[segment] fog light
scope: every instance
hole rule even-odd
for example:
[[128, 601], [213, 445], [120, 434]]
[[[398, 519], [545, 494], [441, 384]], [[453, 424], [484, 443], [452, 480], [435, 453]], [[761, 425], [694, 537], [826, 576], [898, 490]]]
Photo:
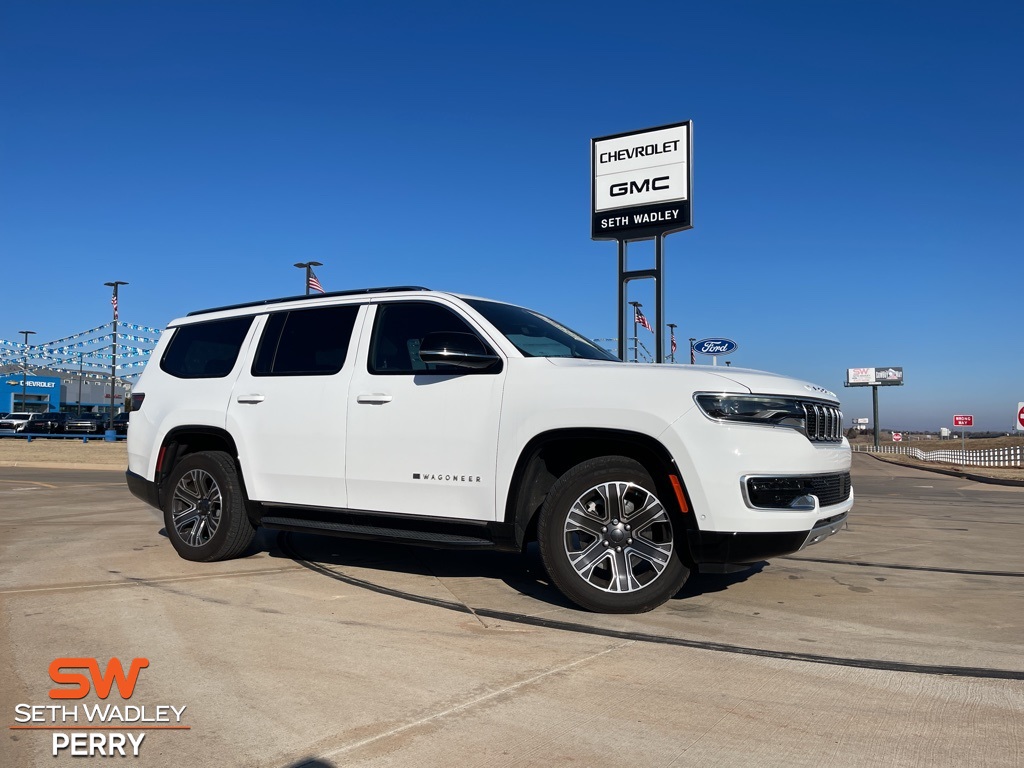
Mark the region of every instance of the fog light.
[[789, 507], [798, 510], [813, 510], [816, 505], [816, 500], [814, 496], [805, 494], [796, 498], [790, 503]]

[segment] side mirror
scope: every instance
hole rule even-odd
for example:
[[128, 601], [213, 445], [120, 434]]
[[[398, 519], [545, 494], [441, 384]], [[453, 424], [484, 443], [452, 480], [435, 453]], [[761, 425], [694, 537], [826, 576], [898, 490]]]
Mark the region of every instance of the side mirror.
[[419, 355], [422, 362], [430, 364], [443, 364], [477, 370], [489, 368], [500, 361], [500, 357], [490, 352], [475, 334], [460, 332], [434, 332], [426, 335], [420, 346]]

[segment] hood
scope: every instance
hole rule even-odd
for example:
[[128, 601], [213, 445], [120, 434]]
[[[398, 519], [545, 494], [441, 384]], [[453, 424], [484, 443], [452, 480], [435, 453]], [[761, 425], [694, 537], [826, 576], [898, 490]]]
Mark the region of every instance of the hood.
[[629, 376], [647, 380], [657, 379], [661, 380], [670, 379], [693, 391], [714, 391], [755, 394], [782, 395], [839, 402], [837, 395], [826, 388], [801, 380], [778, 374], [750, 369], [715, 366], [679, 364], [633, 364], [610, 361], [598, 361], [569, 358], [546, 358], [552, 365], [562, 368], [610, 369], [621, 375], [625, 374], [624, 369], [629, 371]]

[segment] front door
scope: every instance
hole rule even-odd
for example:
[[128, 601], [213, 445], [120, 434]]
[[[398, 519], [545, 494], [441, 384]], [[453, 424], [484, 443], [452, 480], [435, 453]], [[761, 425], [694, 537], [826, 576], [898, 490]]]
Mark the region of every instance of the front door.
[[367, 349], [366, 362], [353, 372], [349, 401], [347, 442], [349, 506], [356, 510], [493, 521], [495, 517], [495, 476], [496, 446], [505, 368], [503, 361], [483, 371], [424, 363], [417, 354], [424, 337], [431, 332], [475, 333], [488, 351], [494, 350], [482, 331], [453, 307], [438, 301], [385, 301], [373, 306], [373, 317], [364, 322], [362, 349]]

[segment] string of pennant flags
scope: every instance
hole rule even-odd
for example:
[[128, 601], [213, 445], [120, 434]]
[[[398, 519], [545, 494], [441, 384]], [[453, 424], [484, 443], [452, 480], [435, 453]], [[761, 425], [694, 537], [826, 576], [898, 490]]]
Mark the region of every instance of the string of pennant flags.
[[[113, 321], [62, 338], [40, 343], [30, 344], [0, 339], [0, 365], [15, 366], [27, 373], [49, 371], [61, 374], [73, 374], [88, 379], [108, 379], [110, 375], [110, 361], [114, 360], [113, 337]], [[159, 338], [162, 329], [118, 321], [115, 376], [131, 382], [140, 375]]]

